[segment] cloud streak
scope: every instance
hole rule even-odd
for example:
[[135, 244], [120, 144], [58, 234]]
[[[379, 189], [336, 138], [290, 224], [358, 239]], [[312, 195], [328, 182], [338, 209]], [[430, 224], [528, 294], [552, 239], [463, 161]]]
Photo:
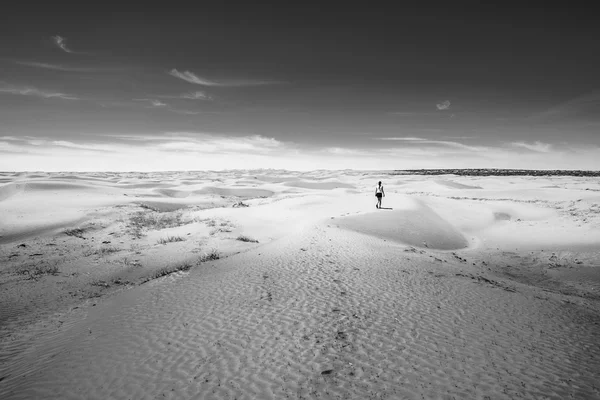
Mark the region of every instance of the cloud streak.
[[560, 104], [554, 106], [544, 111], [531, 116], [530, 119], [540, 122], [549, 121], [547, 122], [565, 119], [582, 117], [586, 119], [598, 120], [598, 115], [600, 115], [600, 91], [595, 91], [569, 100]]
[[172, 76], [183, 80], [193, 84], [210, 87], [232, 87], [255, 86], [277, 84], [282, 83], [277, 81], [255, 80], [235, 80], [233, 79], [216, 81], [207, 79], [199, 76], [187, 70], [181, 72], [176, 69], [172, 69], [168, 74]]
[[153, 95], [154, 97], [166, 99], [178, 99], [193, 100], [197, 100], [212, 101], [213, 99], [212, 97], [204, 92], [200, 91], [196, 91], [192, 92], [189, 92], [178, 95]]
[[168, 104], [165, 103], [160, 101], [161, 100], [146, 98], [139, 98], [137, 99], [131, 99], [134, 101], [147, 102], [152, 105], [150, 106], [157, 107], [164, 107], [168, 105]]
[[72, 53], [73, 51], [68, 48], [66, 44], [66, 38], [62, 37], [63, 36], [55, 35], [57, 36], [53, 36], [52, 38], [56, 46], [57, 46], [64, 51], [68, 53]]
[[16, 88], [18, 87], [0, 87], [0, 93], [5, 93], [15, 95], [30, 96], [44, 98], [57, 98], [67, 100], [80, 100], [76, 97], [75, 96], [59, 92], [54, 92], [44, 91], [36, 88], [30, 87]]
[[436, 104], [437, 109], [440, 110], [446, 110], [450, 108], [451, 104], [452, 103], [448, 100], [446, 100], [440, 103]]
[[427, 141], [428, 139], [421, 138], [415, 137], [384, 137], [380, 138], [374, 138], [375, 140], [394, 141]]
[[14, 61], [15, 64], [29, 67], [46, 69], [59, 71], [70, 72], [88, 72], [97, 71], [96, 69], [90, 68], [84, 68], [72, 67], [60, 65], [37, 62], [18, 61]]
[[384, 137], [380, 138], [374, 138], [375, 140], [392, 141], [402, 142], [403, 143], [412, 145], [426, 145], [435, 146], [439, 147], [440, 146], [453, 148], [472, 152], [487, 151], [489, 148], [482, 146], [471, 146], [460, 143], [455, 141], [433, 140], [423, 138], [411, 137]]
[[185, 99], [194, 100], [211, 100], [211, 97], [209, 96], [205, 93], [200, 91], [195, 91], [197, 92], [186, 93], [181, 95], [181, 98]]
[[551, 151], [552, 149], [552, 145], [547, 143], [539, 142], [541, 141], [536, 141], [536, 142], [529, 144], [531, 143], [521, 142], [514, 142], [510, 144], [513, 145], [511, 146], [524, 148], [534, 152], [543, 153], [547, 153]]

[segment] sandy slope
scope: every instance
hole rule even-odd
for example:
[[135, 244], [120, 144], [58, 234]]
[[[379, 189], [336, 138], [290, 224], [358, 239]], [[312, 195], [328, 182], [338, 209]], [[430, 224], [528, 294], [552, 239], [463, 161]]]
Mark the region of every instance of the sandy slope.
[[[460, 398], [600, 398], [600, 256], [600, 198], [595, 180], [582, 178], [548, 178], [392, 177], [388, 186], [384, 175], [317, 171], [307, 174], [278, 171], [234, 171], [216, 174], [187, 173], [144, 175], [16, 175], [0, 187], [0, 232], [2, 351], [0, 355], [0, 397], [7, 398]], [[190, 270], [148, 281], [158, 269], [196, 260], [211, 248], [219, 249], [223, 259], [203, 262]], [[171, 218], [175, 226], [137, 229], [132, 221], [140, 218]], [[375, 210], [374, 183], [381, 178], [386, 186], [383, 210]], [[57, 275], [22, 273], [43, 265], [58, 265]], [[159, 238], [182, 236], [182, 241], [157, 245]], [[259, 240], [259, 244], [235, 240], [239, 234]], [[64, 227], [82, 229], [76, 237], [65, 234]]]

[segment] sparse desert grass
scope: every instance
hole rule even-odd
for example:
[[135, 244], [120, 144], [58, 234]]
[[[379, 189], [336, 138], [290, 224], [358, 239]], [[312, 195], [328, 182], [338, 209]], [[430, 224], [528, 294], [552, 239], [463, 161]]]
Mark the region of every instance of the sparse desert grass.
[[110, 284], [105, 281], [101, 280], [97, 280], [90, 283], [91, 286], [95, 286], [107, 288], [110, 287]]
[[97, 251], [96, 254], [102, 255], [106, 255], [121, 251], [122, 250], [114, 246], [102, 246], [104, 247], [100, 247]]
[[[143, 283], [181, 271], [188, 271], [195, 265], [190, 262], [186, 261], [175, 265], [169, 265], [162, 268], [156, 271], [149, 276], [145, 278], [142, 282]], [[215, 249], [211, 249], [203, 255], [199, 257], [196, 261], [196, 265], [200, 265], [201, 263], [213, 260], [216, 260], [220, 258], [220, 253]]]
[[217, 223], [215, 219], [208, 219], [203, 221], [206, 222], [206, 226], [211, 227], [215, 227]]
[[122, 250], [114, 246], [101, 246], [103, 247], [95, 248], [91, 248], [87, 249], [83, 252], [83, 256], [87, 257], [93, 255], [100, 255], [104, 256], [107, 255], [121, 251]]
[[122, 258], [124, 259], [119, 260], [120, 263], [126, 266], [131, 267], [140, 267], [141, 265], [141, 263], [136, 259], [132, 260], [127, 257]]
[[84, 238], [83, 235], [85, 232], [85, 230], [81, 228], [75, 228], [71, 229], [67, 229], [63, 231], [63, 233], [69, 236], [77, 237], [80, 238]]
[[220, 254], [217, 249], [213, 248], [200, 257], [197, 261], [198, 264], [208, 261], [221, 259], [220, 258]]
[[161, 211], [157, 208], [150, 205], [144, 203], [140, 203], [139, 206], [139, 207], [156, 212], [160, 212]]
[[29, 265], [22, 267], [16, 271], [17, 274], [22, 275], [27, 275], [29, 279], [37, 280], [44, 275], [56, 275], [60, 272], [57, 265], [50, 265], [45, 263], [40, 265]]
[[129, 219], [128, 224], [132, 234], [137, 237], [141, 237], [143, 233], [143, 230], [157, 230], [185, 225], [194, 222], [194, 219], [184, 219], [182, 214], [180, 211], [174, 212], [168, 212], [160, 213], [156, 211], [139, 211], [132, 214]]
[[96, 286], [106, 288], [108, 288], [112, 286], [111, 284], [118, 285], [126, 285], [131, 284], [131, 282], [124, 280], [120, 278], [113, 278], [110, 282], [110, 283], [103, 280], [96, 280], [89, 284], [92, 286]]
[[245, 242], [258, 243], [259, 241], [257, 240], [244, 235], [239, 235], [236, 239], [236, 240]]
[[180, 242], [185, 241], [185, 238], [184, 238], [180, 236], [168, 236], [165, 238], [160, 238], [157, 242], [157, 244], [165, 244], [173, 242]]
[[185, 262], [175, 265], [167, 266], [160, 269], [156, 271], [149, 277], [143, 281], [143, 283], [155, 279], [172, 274], [173, 273], [181, 271], [186, 271], [190, 270], [193, 266], [190, 262]]
[[212, 229], [209, 233], [209, 235], [213, 236], [218, 233], [225, 232], [232, 232], [230, 231], [232, 230], [227, 227], [217, 227], [219, 228]]
[[236, 203], [231, 206], [235, 208], [242, 207], [248, 207], [250, 206], [242, 201], [240, 201]]

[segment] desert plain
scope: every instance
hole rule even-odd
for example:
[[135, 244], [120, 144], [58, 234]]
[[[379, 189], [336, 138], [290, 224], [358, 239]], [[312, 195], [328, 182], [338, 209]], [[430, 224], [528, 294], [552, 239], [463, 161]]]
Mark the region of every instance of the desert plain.
[[[430, 176], [368, 171], [241, 171], [146, 173], [0, 173], [0, 399], [450, 399], [600, 399], [600, 178], [571, 176]], [[381, 179], [385, 190], [382, 209], [375, 208], [375, 186]]]

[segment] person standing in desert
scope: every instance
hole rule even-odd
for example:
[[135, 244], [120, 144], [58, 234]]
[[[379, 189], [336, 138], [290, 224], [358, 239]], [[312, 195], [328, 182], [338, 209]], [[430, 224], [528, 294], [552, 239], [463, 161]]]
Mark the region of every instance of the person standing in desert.
[[385, 194], [383, 186], [381, 181], [379, 181], [375, 191], [375, 196], [377, 197], [377, 201], [376, 208], [381, 208], [382, 197], [385, 197]]

